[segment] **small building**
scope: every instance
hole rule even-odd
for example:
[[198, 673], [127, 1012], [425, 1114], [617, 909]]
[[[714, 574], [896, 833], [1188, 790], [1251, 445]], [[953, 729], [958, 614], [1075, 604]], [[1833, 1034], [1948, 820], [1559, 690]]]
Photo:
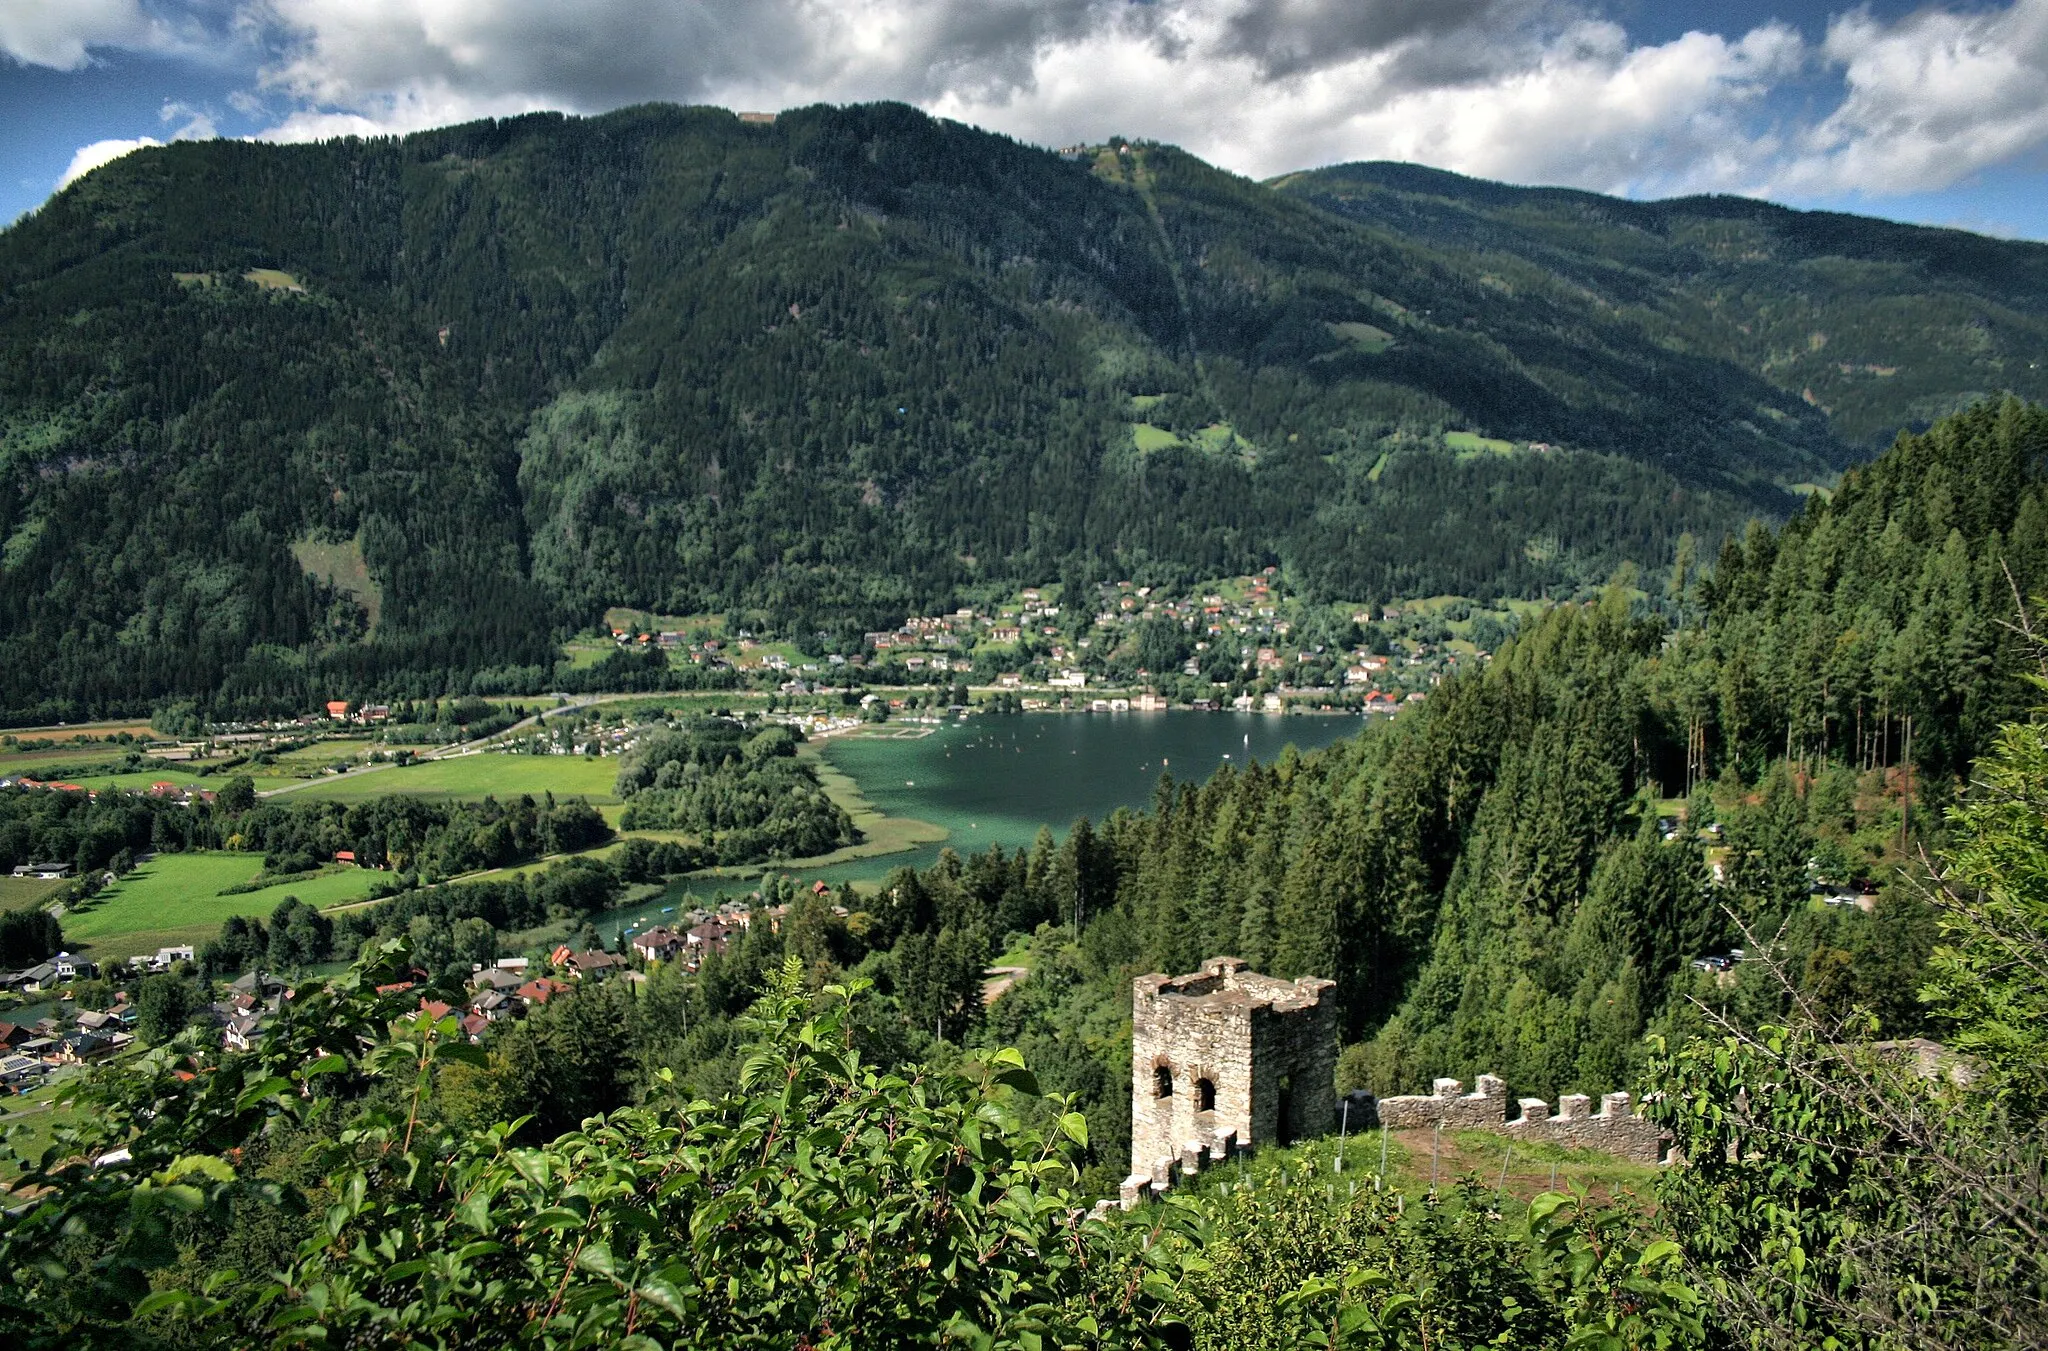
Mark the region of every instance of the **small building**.
[[498, 1021], [508, 1017], [516, 1016], [523, 1006], [520, 1001], [513, 993], [494, 989], [486, 989], [471, 1000], [470, 1008], [475, 1014], [488, 1022]]
[[634, 937], [630, 943], [633, 949], [644, 961], [667, 960], [687, 945], [685, 939], [664, 926], [658, 926]]
[[0, 1086], [14, 1092], [26, 1092], [40, 1085], [51, 1069], [46, 1062], [34, 1056], [26, 1054], [11, 1054], [0, 1058]]
[[544, 977], [522, 984], [516, 991], [516, 996], [528, 1006], [545, 1005], [551, 998], [572, 988], [568, 983]]
[[713, 952], [724, 952], [732, 930], [725, 925], [715, 922], [706, 922], [693, 927], [685, 935], [685, 942], [700, 955]]
[[594, 950], [570, 954], [556, 965], [567, 970], [575, 980], [601, 980], [629, 966], [626, 958], [606, 952]]
[[68, 879], [73, 875], [75, 870], [73, 864], [56, 862], [42, 862], [19, 865], [12, 869], [12, 877], [48, 880]]

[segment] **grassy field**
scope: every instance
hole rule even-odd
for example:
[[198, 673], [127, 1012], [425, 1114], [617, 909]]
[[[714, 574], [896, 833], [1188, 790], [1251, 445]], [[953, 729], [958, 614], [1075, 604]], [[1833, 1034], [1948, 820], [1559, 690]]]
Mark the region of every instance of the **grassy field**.
[[427, 797], [481, 798], [488, 795], [506, 799], [529, 793], [537, 797], [551, 791], [558, 797], [585, 796], [595, 804], [617, 802], [612, 791], [619, 765], [617, 757], [589, 759], [579, 756], [542, 756], [507, 754], [477, 754], [332, 777], [292, 794], [291, 798], [356, 801], [397, 793]]
[[263, 868], [260, 854], [197, 852], [158, 855], [95, 897], [86, 908], [62, 917], [66, 937], [83, 944], [97, 960], [119, 959], [167, 945], [204, 942], [215, 936], [222, 921], [233, 915], [268, 915], [287, 894], [321, 908], [364, 898], [382, 875], [372, 870], [343, 869], [284, 882], [251, 892], [221, 896], [221, 889], [252, 881]]
[[146, 720], [125, 719], [105, 721], [10, 729], [7, 734], [21, 740], [71, 740], [81, 736], [96, 740], [105, 741], [124, 733], [136, 738], [151, 739], [157, 736]]
[[359, 534], [341, 542], [308, 538], [297, 541], [292, 545], [293, 555], [305, 572], [352, 596], [365, 608], [370, 632], [374, 635], [380, 619], [383, 599], [381, 587], [369, 574]]
[[1394, 342], [1393, 335], [1371, 324], [1360, 322], [1326, 323], [1326, 328], [1335, 336], [1345, 341], [1351, 348], [1369, 355], [1377, 355], [1388, 349]]
[[67, 885], [64, 879], [48, 880], [0, 876], [0, 912], [27, 908], [40, 904], [55, 892]]
[[1504, 455], [1512, 453], [1516, 448], [1513, 442], [1483, 437], [1469, 431], [1452, 431], [1444, 433], [1444, 440], [1447, 447], [1462, 454], [1491, 454]]
[[115, 774], [100, 774], [77, 776], [71, 780], [90, 790], [123, 790], [133, 792], [147, 791], [154, 783], [168, 782], [184, 786], [198, 785], [218, 790], [227, 780], [227, 776], [204, 777], [184, 768], [151, 769]]
[[64, 746], [48, 749], [23, 751], [11, 750], [0, 752], [0, 777], [44, 768], [60, 770], [72, 765], [98, 764], [117, 758], [122, 753], [121, 748], [101, 745], [85, 746]]
[[1179, 436], [1169, 430], [1146, 423], [1132, 424], [1133, 441], [1138, 451], [1148, 453], [1180, 446], [1184, 443]]
[[5, 1111], [0, 1111], [0, 1130], [7, 1138], [9, 1152], [0, 1152], [0, 1177], [11, 1178], [16, 1174], [11, 1151], [17, 1151], [31, 1158], [37, 1158], [54, 1140], [54, 1129], [66, 1122], [75, 1108], [69, 1105], [59, 1108], [52, 1102], [56, 1085], [50, 1084], [25, 1094], [0, 1099]]
[[256, 268], [242, 273], [243, 279], [264, 289], [285, 291], [303, 294], [306, 288], [293, 274], [276, 269]]
[[618, 648], [616, 642], [607, 639], [576, 639], [565, 644], [563, 651], [572, 670], [581, 670], [596, 666]]
[[686, 634], [700, 630], [705, 636], [722, 639], [725, 635], [725, 617], [721, 614], [667, 615], [618, 607], [606, 611], [605, 622], [608, 629], [637, 633], [681, 632]]
[[[1583, 1186], [1597, 1203], [1645, 1197], [1656, 1180], [1660, 1169], [1587, 1150], [1566, 1149], [1547, 1144], [1525, 1144], [1491, 1132], [1473, 1130], [1438, 1133], [1426, 1130], [1382, 1132], [1377, 1129], [1354, 1131], [1341, 1141], [1333, 1136], [1291, 1148], [1261, 1151], [1246, 1162], [1204, 1171], [1191, 1185], [1202, 1189], [1251, 1181], [1263, 1188], [1283, 1178], [1298, 1178], [1310, 1164], [1331, 1202], [1343, 1204], [1351, 1187], [1371, 1187], [1380, 1176], [1384, 1157], [1384, 1186], [1417, 1201], [1433, 1190], [1446, 1192], [1459, 1177], [1473, 1177], [1494, 1194], [1499, 1208], [1506, 1215], [1518, 1215], [1537, 1194]], [[1342, 1173], [1335, 1167], [1342, 1152]]]

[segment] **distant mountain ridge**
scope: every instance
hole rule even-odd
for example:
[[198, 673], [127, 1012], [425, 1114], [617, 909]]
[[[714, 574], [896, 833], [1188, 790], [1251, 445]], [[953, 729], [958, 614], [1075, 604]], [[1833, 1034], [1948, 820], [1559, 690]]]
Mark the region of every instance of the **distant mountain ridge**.
[[1571, 189], [1512, 187], [1411, 164], [1368, 162], [1285, 175], [1271, 186], [1368, 226], [1457, 253], [1471, 267], [1491, 257], [1536, 267], [1587, 289], [1616, 310], [1644, 309], [1642, 333], [1650, 341], [1690, 338], [1688, 345], [1742, 365], [1790, 392], [1812, 392], [1838, 438], [1874, 452], [1903, 427], [1918, 429], [1983, 397], [2009, 390], [2040, 398], [2048, 338], [2048, 245], [1825, 211], [1802, 211], [1748, 198], [1707, 195], [1638, 203]]
[[549, 688], [562, 636], [616, 603], [672, 613], [734, 611], [818, 645], [1021, 581], [1199, 579], [1277, 563], [1308, 593], [1331, 600], [1571, 592], [1628, 559], [1659, 566], [1682, 532], [1720, 536], [1753, 514], [1778, 515], [1896, 431], [1998, 391], [2046, 398], [2048, 247], [1726, 201], [1642, 203], [1486, 184], [1411, 166], [1349, 165], [1254, 184], [1169, 147], [1117, 142], [1068, 158], [890, 105], [795, 110], [761, 125], [715, 109], [646, 106], [586, 120], [543, 114], [392, 138], [295, 146], [187, 142], [126, 156], [75, 184], [0, 239], [0, 716], [68, 718], [187, 696], [234, 708], [293, 706], [332, 691], [396, 695]]

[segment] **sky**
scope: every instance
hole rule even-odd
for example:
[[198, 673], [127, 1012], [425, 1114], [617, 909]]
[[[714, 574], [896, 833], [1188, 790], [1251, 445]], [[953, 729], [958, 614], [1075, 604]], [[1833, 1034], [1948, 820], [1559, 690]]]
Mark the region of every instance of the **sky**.
[[1168, 141], [1253, 178], [1358, 159], [1400, 159], [1512, 183], [1564, 185], [1641, 198], [1718, 191], [2032, 239], [2048, 239], [2048, 0], [1834, 3], [1818, 0], [1161, 0], [0, 0], [0, 221], [13, 220], [83, 173], [141, 145], [217, 136], [292, 141], [407, 130], [548, 108], [587, 115], [654, 99], [767, 112], [812, 103], [892, 99], [1031, 142], [1055, 146], [1120, 136]]

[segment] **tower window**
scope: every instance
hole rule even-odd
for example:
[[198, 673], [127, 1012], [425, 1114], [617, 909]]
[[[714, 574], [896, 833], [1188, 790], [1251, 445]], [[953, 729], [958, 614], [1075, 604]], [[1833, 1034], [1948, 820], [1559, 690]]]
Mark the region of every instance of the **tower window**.
[[1216, 1092], [1214, 1082], [1207, 1077], [1197, 1080], [1196, 1089], [1196, 1111], [1201, 1112], [1210, 1112], [1214, 1110]]
[[1173, 1093], [1173, 1082], [1170, 1067], [1162, 1065], [1155, 1068], [1155, 1096], [1161, 1098], [1170, 1097]]

